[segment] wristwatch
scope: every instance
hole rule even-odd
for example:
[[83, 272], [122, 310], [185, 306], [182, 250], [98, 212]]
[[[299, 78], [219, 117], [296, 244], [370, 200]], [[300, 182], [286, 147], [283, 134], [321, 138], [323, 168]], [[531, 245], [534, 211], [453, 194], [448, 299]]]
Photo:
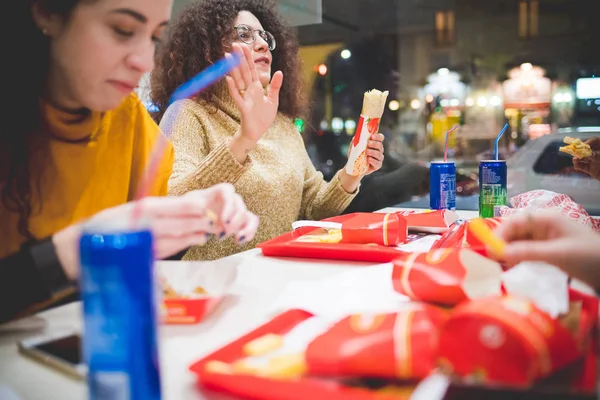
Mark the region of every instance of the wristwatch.
[[23, 250], [29, 252], [32, 260], [42, 279], [49, 291], [51, 296], [53, 296], [64, 293], [65, 290], [72, 289], [73, 284], [67, 276], [58, 258], [54, 244], [51, 237], [39, 241], [29, 242], [25, 244]]

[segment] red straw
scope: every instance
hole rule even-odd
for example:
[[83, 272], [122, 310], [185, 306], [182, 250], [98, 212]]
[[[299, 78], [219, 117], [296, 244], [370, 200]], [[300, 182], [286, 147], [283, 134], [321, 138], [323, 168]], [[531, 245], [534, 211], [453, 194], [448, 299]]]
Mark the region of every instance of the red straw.
[[132, 215], [132, 223], [135, 228], [137, 226], [142, 213], [142, 209], [141, 204], [138, 200], [148, 196], [156, 177], [158, 168], [163, 158], [166, 149], [169, 142], [163, 134], [159, 134], [158, 136], [146, 168], [138, 186], [136, 191], [135, 198], [136, 203], [135, 204]]
[[454, 131], [459, 127], [459, 125], [455, 125], [455, 126], [448, 131], [447, 130], [446, 137], [445, 146], [444, 157], [443, 161], [445, 162], [447, 161], [447, 157], [449, 142], [449, 134]]

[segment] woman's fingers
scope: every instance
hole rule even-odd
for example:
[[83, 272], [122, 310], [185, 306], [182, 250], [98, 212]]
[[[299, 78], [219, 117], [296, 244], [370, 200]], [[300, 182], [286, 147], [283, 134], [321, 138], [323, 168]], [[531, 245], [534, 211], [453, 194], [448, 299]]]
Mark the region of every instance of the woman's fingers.
[[283, 74], [281, 71], [277, 71], [273, 76], [271, 80], [269, 88], [268, 97], [273, 103], [278, 104], [279, 100], [279, 95], [283, 82]]
[[259, 224], [259, 218], [254, 214], [246, 211], [245, 216], [245, 221], [243, 226], [236, 235], [236, 242], [239, 244], [243, 244], [251, 241], [254, 237], [258, 228]]
[[241, 57], [240, 65], [238, 68], [243, 80], [243, 87], [238, 88], [243, 91], [247, 90], [252, 83], [252, 74], [250, 68], [251, 62], [253, 66], [252, 56], [248, 47], [249, 46], [241, 46], [238, 44], [234, 44], [234, 51], [238, 52]]
[[244, 105], [244, 100], [233, 78], [229, 76], [225, 78], [228, 86], [229, 92], [233, 99], [236, 105], [240, 110], [243, 109]]
[[[244, 81], [242, 74], [242, 66], [244, 62], [244, 57], [240, 49], [234, 47], [234, 50], [241, 59], [240, 64], [238, 67], [231, 69], [230, 76], [233, 80], [235, 84], [236, 90], [238, 93], [242, 90], [245, 90], [246, 86], [247, 86]], [[231, 54], [226, 54], [226, 57], [231, 57]]]

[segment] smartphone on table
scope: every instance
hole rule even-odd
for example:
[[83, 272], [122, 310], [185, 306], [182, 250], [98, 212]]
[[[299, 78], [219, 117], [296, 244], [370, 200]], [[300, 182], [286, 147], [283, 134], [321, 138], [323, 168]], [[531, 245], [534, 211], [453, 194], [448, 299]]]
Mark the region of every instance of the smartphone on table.
[[18, 342], [18, 349], [21, 354], [57, 370], [75, 379], [81, 380], [85, 380], [87, 373], [87, 366], [82, 362], [81, 347], [81, 337], [79, 333], [75, 332], [62, 332], [53, 334], [45, 334], [25, 339]]

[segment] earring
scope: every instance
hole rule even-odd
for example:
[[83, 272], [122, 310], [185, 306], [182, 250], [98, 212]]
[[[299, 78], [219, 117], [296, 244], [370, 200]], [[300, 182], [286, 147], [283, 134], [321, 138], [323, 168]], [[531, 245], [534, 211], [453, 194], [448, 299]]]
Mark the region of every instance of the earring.
[[48, 30], [47, 28], [43, 28], [42, 30], [42, 34], [45, 36], [48, 36]]

